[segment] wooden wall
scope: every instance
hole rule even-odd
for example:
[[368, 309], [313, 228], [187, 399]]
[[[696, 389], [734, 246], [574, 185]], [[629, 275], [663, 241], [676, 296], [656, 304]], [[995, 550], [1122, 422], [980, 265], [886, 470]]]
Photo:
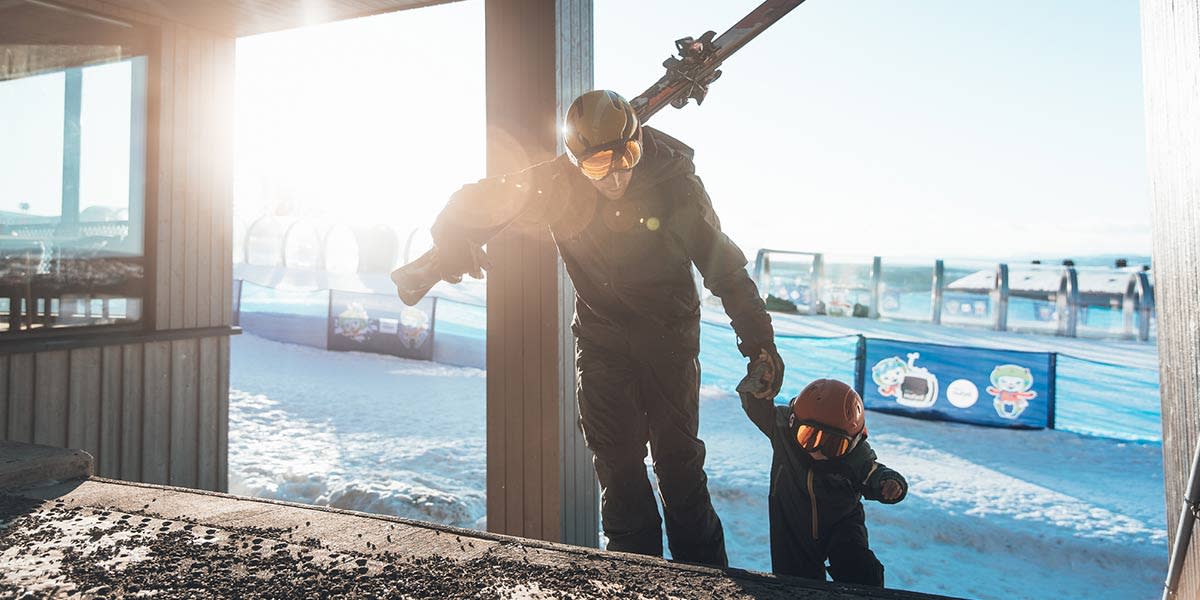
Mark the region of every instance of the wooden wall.
[[[1150, 193], [1153, 210], [1153, 257], [1157, 304], [1166, 505], [1169, 535], [1173, 543], [1194, 451], [1200, 429], [1200, 303], [1200, 0], [1142, 0], [1142, 36]], [[1200, 598], [1200, 540], [1194, 536], [1177, 598]]]
[[[575, 391], [576, 377], [574, 361], [575, 341], [569, 325], [574, 313], [574, 290], [561, 259], [557, 261], [559, 288], [560, 347], [566, 356], [559, 363], [560, 377], [564, 390], [560, 405], [559, 444], [562, 469], [561, 486], [562, 508], [562, 541], [584, 546], [599, 547], [599, 489], [590, 452], [586, 447], [578, 422], [578, 409]], [[593, 5], [591, 0], [577, 1], [559, 2], [557, 7], [556, 66], [557, 79], [556, 132], [561, 131], [565, 113], [576, 97], [593, 88]], [[561, 136], [556, 134], [556, 154], [566, 151]]]
[[97, 476], [222, 491], [227, 490], [227, 449], [229, 337], [222, 336], [5, 355], [0, 355], [0, 436], [7, 440], [83, 449], [94, 457]]
[[6, 439], [85, 449], [95, 457], [98, 476], [217, 490], [227, 489], [227, 437], [232, 268], [231, 209], [234, 40], [165, 21], [141, 20], [141, 15], [97, 2], [87, 2], [88, 10], [132, 21], [154, 32], [146, 73], [147, 102], [144, 122], [134, 118], [135, 153], [145, 153], [146, 181], [132, 183], [133, 193], [145, 193], [147, 276], [149, 287], [142, 314], [147, 331], [123, 334], [119, 343], [93, 331], [80, 330], [76, 337], [55, 339], [43, 350], [17, 339], [0, 346], [0, 435]]
[[[489, 531], [591, 546], [598, 544], [598, 507], [594, 471], [576, 424], [574, 340], [570, 332], [574, 294], [550, 236], [545, 232], [507, 232], [488, 244], [492, 267], [488, 274], [487, 397], [487, 515]], [[485, 5], [488, 148], [488, 174], [497, 175], [525, 168], [534, 162], [553, 158], [559, 150], [559, 119], [573, 98], [591, 87], [591, 0], [487, 0]]]
[[147, 177], [147, 199], [154, 199], [156, 234], [150, 246], [155, 262], [154, 322], [159, 331], [218, 326], [231, 324], [232, 246], [232, 156], [234, 40], [217, 37], [179, 25], [164, 22], [161, 26], [159, 69], [155, 70], [159, 80], [151, 82], [158, 91], [157, 114], [150, 113], [150, 122], [157, 126], [154, 159], [149, 161], [153, 177]]

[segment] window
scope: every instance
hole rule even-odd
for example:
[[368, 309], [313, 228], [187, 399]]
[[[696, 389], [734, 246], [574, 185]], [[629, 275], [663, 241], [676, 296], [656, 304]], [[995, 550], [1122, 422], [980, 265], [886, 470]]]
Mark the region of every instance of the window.
[[110, 47], [117, 56], [96, 62], [97, 46], [0, 46], [0, 50], [14, 47], [32, 58], [24, 64], [37, 64], [36, 58], [53, 54], [61, 66], [72, 52], [92, 64], [44, 69], [28, 74], [0, 73], [0, 339], [57, 328], [138, 323], [144, 312], [146, 269], [144, 260], [145, 218], [145, 57], [122, 58], [120, 46]]

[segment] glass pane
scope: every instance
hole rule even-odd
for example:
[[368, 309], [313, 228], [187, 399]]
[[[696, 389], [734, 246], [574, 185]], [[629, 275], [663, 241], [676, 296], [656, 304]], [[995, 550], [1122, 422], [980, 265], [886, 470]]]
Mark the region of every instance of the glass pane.
[[1007, 325], [1009, 330], [1053, 333], [1058, 330], [1059, 314], [1058, 307], [1059, 291], [1063, 281], [1064, 267], [1055, 265], [1033, 265], [1009, 264], [1009, 300]]
[[265, 216], [254, 222], [250, 227], [246, 237], [245, 247], [246, 251], [246, 262], [249, 264], [267, 266], [283, 266], [283, 249], [284, 237], [291, 223], [289, 219], [271, 216]]
[[1080, 293], [1079, 297], [1080, 305], [1076, 333], [1081, 336], [1110, 338], [1119, 337], [1135, 338], [1138, 326], [1138, 312], [1139, 290], [1136, 277], [1142, 268], [1076, 267]]
[[871, 300], [871, 279], [872, 257], [852, 257], [824, 255], [824, 274], [820, 289], [820, 299], [823, 306], [818, 306], [818, 312], [834, 316], [868, 316]]
[[322, 234], [317, 225], [310, 221], [297, 221], [291, 225], [285, 236], [283, 252], [285, 265], [292, 268], [313, 269], [322, 268]]
[[778, 310], [786, 312], [808, 312], [814, 300], [812, 292], [814, 261], [818, 255], [813, 253], [778, 251], [763, 251], [756, 265], [756, 277], [759, 290], [765, 297], [769, 310]]
[[926, 261], [898, 259], [891, 259], [884, 257], [881, 262], [879, 315], [883, 318], [927, 321], [931, 318], [933, 281], [935, 261], [931, 259]]
[[344, 225], [337, 225], [330, 229], [325, 238], [324, 243], [325, 261], [324, 268], [329, 271], [336, 272], [353, 273], [358, 271], [360, 259], [358, 241], [352, 229]]
[[[82, 238], [91, 238], [99, 234], [110, 238], [103, 244], [106, 252], [137, 256], [142, 252], [142, 227], [129, 228], [129, 215], [141, 213], [140, 206], [130, 207], [130, 167], [132, 61], [122, 62], [83, 68], [83, 98], [80, 118], [82, 130], [79, 171], [79, 217]], [[96, 243], [80, 240], [81, 245]], [[139, 196], [136, 201], [139, 205], [143, 199]]]
[[[42, 74], [0, 81], [0, 114], [21, 115], [20, 119], [4, 119], [0, 127], [0, 258], [0, 333], [77, 326], [128, 323], [140, 319], [140, 311], [128, 309], [143, 291], [144, 139], [145, 57], [137, 57], [83, 67], [69, 67]], [[81, 57], [90, 50], [80, 47]]]
[[992, 323], [993, 311], [991, 294], [995, 286], [996, 263], [980, 261], [945, 261], [944, 266], [944, 281], [946, 282], [942, 300], [942, 323], [988, 325]]

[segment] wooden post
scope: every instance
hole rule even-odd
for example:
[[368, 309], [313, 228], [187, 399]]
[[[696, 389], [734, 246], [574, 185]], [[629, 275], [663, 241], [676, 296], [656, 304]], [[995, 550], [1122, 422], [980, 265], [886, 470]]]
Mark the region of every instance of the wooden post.
[[[1200, 173], [1195, 166], [1200, 163], [1200, 0], [1142, 0], [1141, 11], [1148, 161], [1153, 222], [1153, 262], [1158, 311], [1158, 332], [1167, 526], [1173, 542], [1193, 453], [1200, 428], [1200, 331], [1194, 326], [1200, 319]], [[1200, 543], [1193, 537], [1176, 598], [1200, 598]]]
[[[574, 292], [547, 231], [508, 231], [487, 245], [493, 266], [487, 280], [487, 478], [487, 515], [489, 531], [591, 546], [598, 545], [598, 515], [595, 476], [577, 428], [574, 386], [574, 341], [570, 331]], [[576, 96], [592, 87], [592, 0], [489, 0], [485, 3], [488, 167], [489, 176], [511, 172], [554, 157], [561, 149], [559, 131], [563, 113]]]

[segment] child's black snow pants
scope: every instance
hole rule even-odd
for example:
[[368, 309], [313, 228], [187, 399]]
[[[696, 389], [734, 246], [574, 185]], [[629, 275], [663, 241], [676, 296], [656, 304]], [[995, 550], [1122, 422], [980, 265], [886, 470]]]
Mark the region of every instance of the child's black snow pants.
[[[856, 508], [837, 521], [826, 526], [823, 522], [819, 524], [820, 536], [816, 539], [789, 539], [777, 549], [773, 544], [773, 573], [789, 575], [821, 580], [825, 580], [825, 561], [829, 562], [828, 572], [834, 581], [883, 587], [884, 581], [884, 568], [868, 545], [868, 538], [863, 507], [859, 502]], [[803, 519], [805, 515], [791, 515]]]
[[577, 355], [578, 386], [577, 393], [583, 433], [588, 448], [594, 453], [594, 464], [601, 487], [601, 520], [610, 550], [662, 556], [662, 523], [644, 462], [648, 442], [663, 502], [667, 536], [673, 560], [721, 566], [727, 565], [722, 525], [712, 506], [704, 470], [705, 444], [698, 438], [699, 414], [699, 362], [694, 358], [665, 357], [658, 360], [641, 360], [596, 346], [580, 338]]

